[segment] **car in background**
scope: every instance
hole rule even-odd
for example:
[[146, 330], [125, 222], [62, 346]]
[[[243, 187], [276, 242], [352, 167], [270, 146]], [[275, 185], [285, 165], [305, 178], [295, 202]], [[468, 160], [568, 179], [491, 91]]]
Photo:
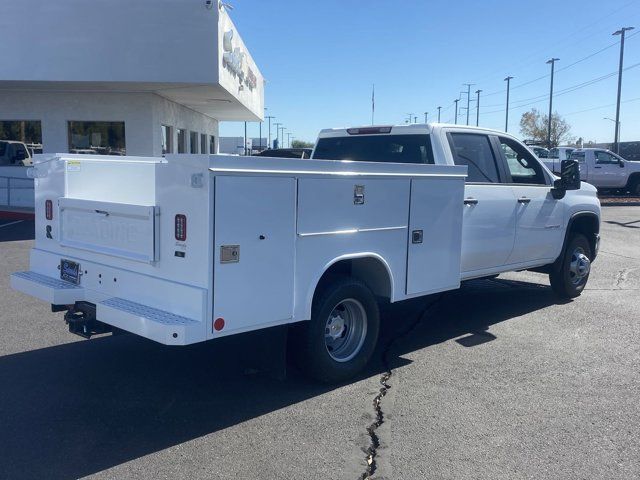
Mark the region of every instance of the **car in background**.
[[0, 166], [29, 166], [33, 165], [33, 162], [31, 154], [25, 143], [17, 141], [5, 140], [0, 140]]
[[280, 148], [276, 149], [268, 149], [261, 152], [253, 156], [255, 156], [285, 158], [294, 158], [307, 159], [311, 157], [312, 151], [314, 149], [308, 148]]
[[549, 156], [542, 161], [551, 171], [556, 172], [560, 172], [560, 165], [563, 160], [569, 160], [572, 152], [577, 149], [573, 147], [556, 147], [549, 150]]
[[546, 148], [538, 146], [529, 146], [529, 147], [538, 158], [549, 158], [549, 150]]

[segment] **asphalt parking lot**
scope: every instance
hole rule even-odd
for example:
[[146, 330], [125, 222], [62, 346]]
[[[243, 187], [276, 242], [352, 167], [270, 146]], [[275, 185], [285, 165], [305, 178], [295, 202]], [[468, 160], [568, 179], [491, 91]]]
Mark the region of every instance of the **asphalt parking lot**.
[[384, 421], [377, 431], [376, 478], [397, 479], [627, 479], [640, 477], [640, 206], [603, 208], [602, 246], [585, 293], [573, 302], [559, 303], [551, 293], [546, 276], [527, 272], [505, 275], [493, 280], [470, 282], [457, 292], [385, 307], [383, 338], [373, 366], [356, 381], [333, 387], [315, 385], [290, 368], [286, 380], [279, 380], [264, 354], [270, 350], [269, 339], [246, 335], [184, 348], [169, 348], [132, 336], [105, 336], [87, 341], [67, 333], [61, 314], [50, 313], [49, 306], [9, 289], [9, 273], [27, 268], [34, 227], [31, 221], [0, 220], [0, 479], [141, 478], [210, 478], [357, 479], [366, 469], [367, 428], [374, 420], [373, 398], [379, 392], [381, 375], [390, 367], [389, 389], [381, 404]]

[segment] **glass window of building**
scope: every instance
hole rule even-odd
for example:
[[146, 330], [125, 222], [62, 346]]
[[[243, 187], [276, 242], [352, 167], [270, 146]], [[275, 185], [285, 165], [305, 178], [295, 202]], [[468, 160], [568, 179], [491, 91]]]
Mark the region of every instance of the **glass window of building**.
[[162, 151], [162, 155], [164, 155], [172, 153], [172, 127], [165, 125], [161, 125], [161, 133]]
[[21, 142], [25, 144], [31, 155], [35, 154], [42, 153], [42, 135], [41, 122], [36, 120], [0, 120], [0, 140], [17, 142]]
[[215, 136], [211, 135], [210, 137], [209, 135], [209, 153], [214, 154], [218, 153], [217, 152], [216, 149], [215, 140]]
[[118, 155], [126, 155], [125, 122], [78, 121], [68, 121], [68, 132], [69, 152], [81, 154]]
[[186, 131], [183, 129], [177, 129], [177, 153], [186, 153]]
[[191, 131], [190, 134], [190, 153], [195, 154], [199, 153], [198, 152], [198, 133], [196, 132]]
[[207, 147], [207, 135], [205, 134], [200, 134], [200, 153], [207, 154], [205, 153], [209, 153]]

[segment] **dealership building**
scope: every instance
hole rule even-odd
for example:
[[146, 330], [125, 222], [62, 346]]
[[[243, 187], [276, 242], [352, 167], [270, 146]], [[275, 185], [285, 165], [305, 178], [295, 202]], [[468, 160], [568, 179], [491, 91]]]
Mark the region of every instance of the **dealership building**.
[[47, 153], [66, 152], [96, 154], [161, 156], [166, 153], [217, 153], [219, 121], [261, 121], [264, 113], [264, 80], [221, 2], [200, 0], [4, 0], [0, 19], [2, 37], [0, 71], [0, 140], [16, 140], [31, 145], [32, 150]]

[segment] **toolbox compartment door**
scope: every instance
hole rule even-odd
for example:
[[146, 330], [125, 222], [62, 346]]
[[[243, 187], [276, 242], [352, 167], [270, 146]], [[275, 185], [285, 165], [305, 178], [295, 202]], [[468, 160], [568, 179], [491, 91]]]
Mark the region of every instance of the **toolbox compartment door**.
[[252, 177], [218, 176], [215, 180], [215, 230], [213, 318], [223, 318], [226, 323], [225, 329], [214, 334], [221, 335], [246, 331], [277, 324], [285, 323], [293, 317], [296, 204], [296, 182], [294, 178], [272, 177]]
[[428, 294], [458, 288], [460, 283], [461, 242], [464, 189], [464, 177], [413, 179], [411, 185], [410, 214], [407, 265], [407, 295]]
[[151, 206], [95, 201], [72, 198], [60, 198], [58, 202], [59, 208], [59, 242], [61, 246], [89, 251], [123, 258], [140, 262], [151, 263], [158, 260], [158, 223], [159, 209], [155, 206]]

